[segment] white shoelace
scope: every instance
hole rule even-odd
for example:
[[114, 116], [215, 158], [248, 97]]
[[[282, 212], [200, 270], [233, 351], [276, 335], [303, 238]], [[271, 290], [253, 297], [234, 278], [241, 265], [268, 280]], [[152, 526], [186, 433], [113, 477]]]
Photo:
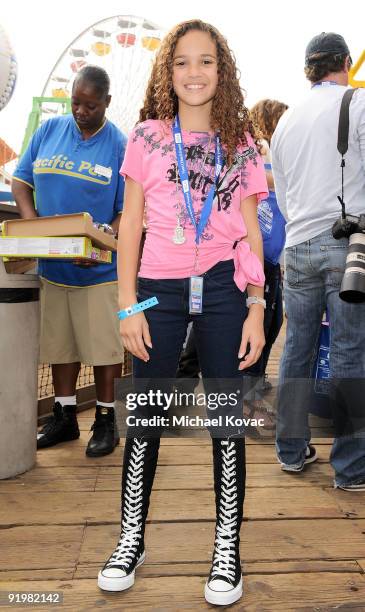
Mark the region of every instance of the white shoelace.
[[229, 580], [233, 580], [235, 576], [235, 546], [237, 538], [236, 528], [237, 524], [237, 505], [236, 501], [237, 497], [236, 464], [236, 450], [233, 442], [226, 441], [222, 441], [222, 461], [221, 496], [219, 508], [219, 512], [218, 523], [216, 528], [215, 551], [213, 561], [213, 568], [211, 576], [213, 578], [220, 576], [226, 577]]
[[127, 473], [124, 498], [123, 518], [121, 535], [116, 548], [106, 564], [106, 568], [118, 565], [125, 566], [129, 566], [135, 557], [136, 552], [142, 535], [142, 510], [143, 488], [143, 476], [144, 454], [148, 443], [135, 439], [133, 445]]

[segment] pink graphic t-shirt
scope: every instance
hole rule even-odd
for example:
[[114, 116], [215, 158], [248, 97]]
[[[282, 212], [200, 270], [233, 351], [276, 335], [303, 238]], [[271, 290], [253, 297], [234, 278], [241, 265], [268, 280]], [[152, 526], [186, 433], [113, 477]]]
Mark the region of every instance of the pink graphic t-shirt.
[[[264, 277], [261, 263], [245, 241], [241, 239], [248, 235], [240, 209], [240, 202], [251, 195], [257, 194], [258, 202], [267, 197], [268, 191], [263, 163], [250, 134], [246, 134], [248, 145], [237, 148], [233, 163], [229, 169], [223, 162], [211, 215], [200, 239], [198, 250], [195, 244], [195, 230], [187, 212], [177, 167], [175, 149], [171, 126], [164, 122], [156, 120], [147, 120], [134, 128], [129, 137], [121, 173], [131, 178], [142, 185], [145, 197], [147, 229], [139, 276], [154, 279], [187, 278], [207, 271], [220, 261], [233, 259], [235, 264], [235, 283], [243, 291], [248, 283], [263, 287]], [[189, 181], [197, 223], [204, 203], [214, 181], [215, 163], [215, 135], [204, 132], [190, 132], [182, 130], [182, 134], [189, 176]], [[180, 243], [176, 243], [176, 234], [180, 236]]]

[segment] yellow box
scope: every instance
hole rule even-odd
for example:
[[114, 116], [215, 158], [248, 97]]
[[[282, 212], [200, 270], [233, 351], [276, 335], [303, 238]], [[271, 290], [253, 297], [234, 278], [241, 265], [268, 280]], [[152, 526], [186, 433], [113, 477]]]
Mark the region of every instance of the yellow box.
[[103, 250], [94, 246], [89, 238], [83, 237], [44, 237], [2, 236], [0, 239], [0, 256], [10, 258], [19, 258], [76, 259], [83, 259], [100, 263], [111, 263], [112, 259], [112, 255], [111, 251]]
[[2, 235], [18, 237], [22, 236], [27, 237], [32, 237], [36, 236], [45, 237], [68, 237], [83, 236], [91, 239], [92, 243], [99, 249], [117, 251], [117, 240], [111, 235], [96, 228], [93, 224], [92, 216], [86, 212], [70, 214], [45, 217], [38, 217], [30, 219], [11, 219], [3, 221], [2, 226]]

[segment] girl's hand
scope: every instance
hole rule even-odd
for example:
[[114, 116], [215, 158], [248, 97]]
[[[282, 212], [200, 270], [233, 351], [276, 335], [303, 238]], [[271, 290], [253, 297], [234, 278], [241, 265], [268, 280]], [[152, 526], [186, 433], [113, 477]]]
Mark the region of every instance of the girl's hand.
[[263, 325], [263, 317], [264, 311], [261, 305], [251, 305], [249, 311], [248, 315], [243, 326], [242, 337], [241, 343], [238, 355], [239, 359], [243, 359], [239, 366], [239, 370], [243, 370], [248, 368], [254, 364], [259, 358], [265, 343], [265, 339]]
[[136, 357], [146, 362], [149, 362], [149, 355], [145, 347], [145, 345], [152, 349], [151, 336], [150, 338], [149, 327], [146, 319], [144, 313], [139, 313], [128, 317], [120, 322], [120, 332], [123, 344], [126, 349]]

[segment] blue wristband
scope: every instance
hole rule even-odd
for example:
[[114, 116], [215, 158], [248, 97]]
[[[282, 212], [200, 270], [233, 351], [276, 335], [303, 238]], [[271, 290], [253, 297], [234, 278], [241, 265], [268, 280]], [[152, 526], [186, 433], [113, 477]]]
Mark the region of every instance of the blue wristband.
[[118, 311], [117, 314], [118, 318], [121, 320], [138, 313], [155, 305], [159, 303], [156, 297], [152, 297], [128, 307], [126, 309]]

